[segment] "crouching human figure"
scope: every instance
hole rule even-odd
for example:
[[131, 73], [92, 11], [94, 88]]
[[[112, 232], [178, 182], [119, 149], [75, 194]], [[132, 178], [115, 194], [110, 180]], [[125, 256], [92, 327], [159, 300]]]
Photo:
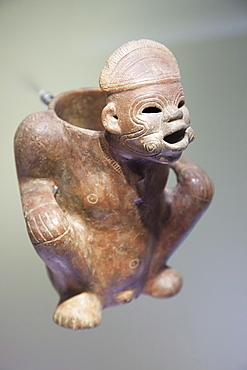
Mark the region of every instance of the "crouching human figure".
[[[165, 46], [151, 40], [140, 40], [126, 43], [111, 55], [100, 75], [100, 89], [80, 89], [60, 94], [51, 101], [47, 111], [31, 114], [20, 124], [15, 137], [15, 155], [24, 214], [29, 235], [36, 251], [46, 264], [49, 276], [61, 298], [54, 314], [54, 321], [63, 327], [77, 329], [91, 328], [100, 324], [103, 308], [128, 302], [143, 293], [158, 298], [170, 297], [180, 291], [182, 279], [180, 273], [166, 265], [168, 258], [194, 225], [210, 203], [213, 193], [213, 186], [209, 177], [198, 165], [180, 156], [194, 138], [177, 63], [173, 55]], [[166, 185], [170, 168], [176, 173], [177, 185], [169, 190]]]

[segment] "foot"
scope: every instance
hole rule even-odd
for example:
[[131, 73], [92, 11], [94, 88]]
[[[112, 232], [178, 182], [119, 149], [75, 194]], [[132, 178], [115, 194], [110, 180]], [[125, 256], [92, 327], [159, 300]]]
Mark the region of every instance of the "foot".
[[67, 328], [76, 329], [80, 329], [93, 328], [99, 325], [101, 321], [102, 311], [102, 307], [100, 299], [96, 295], [89, 293], [84, 292], [69, 299], [59, 304], [55, 311], [53, 319], [55, 323], [63, 327]]
[[163, 270], [157, 276], [149, 281], [148, 282], [145, 288], [144, 293], [148, 294], [156, 298], [161, 298], [170, 297], [178, 293], [180, 290], [182, 286], [182, 281], [183, 283], [182, 277], [179, 272], [171, 268], [167, 268]]
[[117, 302], [119, 304], [129, 303], [133, 298], [136, 292], [135, 289], [130, 289], [118, 293], [114, 295], [115, 302]]

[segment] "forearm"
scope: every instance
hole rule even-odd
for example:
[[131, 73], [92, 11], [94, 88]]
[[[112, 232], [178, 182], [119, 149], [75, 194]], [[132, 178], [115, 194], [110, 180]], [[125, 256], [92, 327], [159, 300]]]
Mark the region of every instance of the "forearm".
[[213, 183], [206, 173], [198, 166], [194, 163], [184, 158], [182, 158], [172, 166], [176, 174], [178, 182], [177, 186], [172, 189], [166, 189], [165, 191], [166, 207], [167, 205], [166, 217], [160, 237], [160, 240], [155, 257], [152, 263], [152, 271], [156, 271], [163, 267], [169, 257], [188, 234], [204, 212], [210, 204], [213, 194]]
[[64, 213], [59, 206], [55, 199], [53, 191], [54, 189], [54, 184], [51, 180], [41, 179], [24, 179], [20, 181], [21, 196], [22, 195], [23, 210], [29, 235], [31, 240], [34, 245], [55, 243], [63, 239], [70, 230], [70, 225]]
[[170, 207], [171, 211], [170, 218], [170, 227], [174, 227], [176, 231], [177, 237], [179, 239], [187, 233], [207, 208], [212, 200], [214, 190], [212, 181], [206, 173], [197, 165], [191, 161], [185, 158], [182, 158], [174, 164], [173, 168], [177, 176], [178, 184], [170, 193]]

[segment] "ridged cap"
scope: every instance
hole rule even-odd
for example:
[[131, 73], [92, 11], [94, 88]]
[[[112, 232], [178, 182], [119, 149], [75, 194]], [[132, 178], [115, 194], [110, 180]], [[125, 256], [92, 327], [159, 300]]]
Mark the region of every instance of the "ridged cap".
[[99, 82], [101, 89], [109, 94], [126, 90], [134, 89], [146, 85], [164, 83], [168, 81], [180, 81], [180, 73], [177, 62], [170, 50], [163, 45], [157, 42], [149, 40], [140, 40], [138, 41], [132, 41], [125, 44], [115, 51], [108, 59], [100, 75]]

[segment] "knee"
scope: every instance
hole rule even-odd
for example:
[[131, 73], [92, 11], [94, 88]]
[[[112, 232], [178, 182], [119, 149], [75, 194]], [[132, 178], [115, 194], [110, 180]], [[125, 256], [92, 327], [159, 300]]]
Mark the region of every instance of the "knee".
[[183, 282], [183, 280], [181, 274], [177, 271], [171, 268], [166, 268], [157, 276], [149, 281], [146, 287], [145, 292], [147, 294], [149, 294], [155, 298], [162, 298], [171, 297], [178, 293], [181, 289]]
[[214, 192], [214, 186], [212, 181], [205, 171], [196, 164], [189, 160], [185, 158], [183, 158], [173, 165], [173, 168], [176, 173], [179, 185], [183, 188], [186, 189], [186, 193], [190, 193], [193, 198], [197, 198], [208, 203], [210, 202], [213, 196]]
[[197, 170], [193, 169], [188, 171], [185, 176], [185, 181], [190, 193], [193, 198], [197, 198], [208, 203], [212, 200], [214, 192], [214, 187], [213, 183], [211, 179], [202, 169], [198, 167]]

